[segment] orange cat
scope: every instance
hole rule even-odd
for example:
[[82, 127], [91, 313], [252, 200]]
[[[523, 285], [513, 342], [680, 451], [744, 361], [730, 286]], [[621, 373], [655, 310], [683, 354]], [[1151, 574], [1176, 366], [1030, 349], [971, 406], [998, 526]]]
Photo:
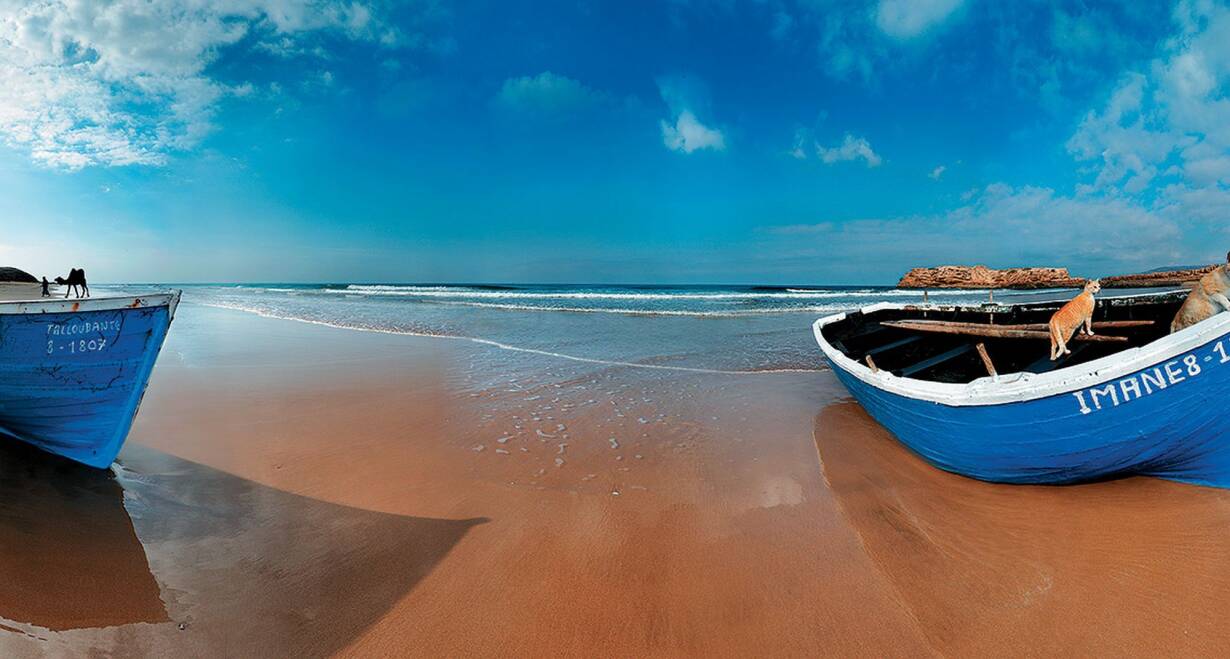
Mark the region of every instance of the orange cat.
[[1071, 353], [1066, 344], [1081, 327], [1087, 335], [1093, 335], [1091, 320], [1095, 305], [1094, 295], [1101, 290], [1100, 281], [1092, 280], [1085, 285], [1083, 292], [1067, 303], [1054, 314], [1048, 324], [1051, 342], [1051, 361], [1057, 360], [1060, 355]]

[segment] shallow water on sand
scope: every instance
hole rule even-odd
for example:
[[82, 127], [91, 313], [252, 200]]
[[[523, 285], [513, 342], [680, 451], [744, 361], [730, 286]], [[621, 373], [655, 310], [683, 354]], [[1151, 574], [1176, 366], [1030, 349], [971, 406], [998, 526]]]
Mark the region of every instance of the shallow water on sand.
[[[445, 336], [476, 341], [506, 353], [520, 353], [520, 358], [539, 364], [545, 359], [589, 362], [598, 365], [631, 365], [666, 370], [744, 371], [813, 370], [820, 367], [809, 325], [818, 317], [879, 302], [921, 303], [924, 294], [884, 287], [759, 287], [759, 286], [692, 286], [693, 287], [384, 285], [374, 284], [193, 286], [184, 287], [186, 302], [276, 317], [370, 331]], [[989, 291], [938, 291], [928, 298], [937, 303], [977, 303], [987, 300]], [[1068, 295], [1068, 291], [996, 292], [996, 300], [1021, 301]], [[518, 362], [518, 355], [491, 353], [490, 371]], [[148, 290], [148, 287], [119, 287], [111, 290]]]
[[[195, 304], [189, 299], [181, 309], [119, 468], [111, 477], [11, 448], [0, 455], [0, 561], [22, 592], [0, 591], [0, 654], [352, 655], [591, 656], [596, 646], [613, 655], [943, 655], [1140, 653], [1223, 654], [1230, 649], [1229, 618], [1218, 598], [1230, 579], [1230, 497], [1223, 491], [1138, 478], [1078, 487], [1020, 487], [979, 483], [934, 470], [899, 445], [849, 400], [831, 373], [813, 368], [779, 372], [655, 369], [603, 360], [565, 359], [469, 341], [334, 329]], [[593, 342], [556, 346], [590, 358]], [[552, 337], [563, 325], [542, 320]], [[722, 356], [696, 365], [727, 365]]]

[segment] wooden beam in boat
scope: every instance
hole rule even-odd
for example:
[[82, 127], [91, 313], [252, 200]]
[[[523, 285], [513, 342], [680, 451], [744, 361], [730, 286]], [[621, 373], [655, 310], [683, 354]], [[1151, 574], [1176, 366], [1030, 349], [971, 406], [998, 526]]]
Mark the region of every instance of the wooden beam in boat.
[[843, 337], [847, 340], [862, 338], [888, 329], [877, 323], [871, 322], [866, 324], [858, 330], [848, 334]]
[[[936, 333], [997, 338], [1050, 340], [1049, 332], [1045, 331], [1017, 329], [1005, 326], [995, 326], [979, 323], [971, 323], [928, 320], [898, 320], [896, 321], [881, 321], [881, 324], [894, 328]], [[1129, 337], [1097, 334], [1088, 335], [1076, 333], [1070, 341], [1129, 342]]]
[[1037, 374], [1049, 372], [1065, 366], [1068, 362], [1074, 359], [1086, 349], [1092, 345], [1088, 343], [1083, 343], [1071, 347], [1070, 352], [1061, 356], [1056, 360], [1051, 360], [1048, 355], [1042, 357], [1024, 369], [1025, 371]]
[[933, 367], [939, 364], [968, 353], [974, 347], [968, 344], [964, 344], [953, 349], [904, 368], [901, 371], [901, 375], [906, 377]]
[[865, 356], [865, 361], [868, 366], [872, 371], [874, 373], [878, 372], [879, 370], [872, 357], [870, 354]]
[[1101, 328], [1118, 328], [1141, 327], [1154, 326], [1157, 321], [1149, 319], [1142, 319], [1138, 320], [1127, 320], [1105, 321], [1094, 322], [1092, 326], [1096, 329]]
[[993, 377], [997, 375], [997, 372], [991, 359], [987, 351], [984, 343], [980, 342], [975, 345], [975, 348], [979, 355], [987, 371], [988, 375]]
[[900, 347], [913, 343], [921, 339], [920, 335], [911, 335], [899, 340], [886, 344], [872, 348], [866, 351], [866, 356], [873, 356]]
[[[1094, 331], [1101, 330], [1131, 328], [1153, 326], [1156, 321], [1152, 320], [1119, 320], [1115, 321], [1108, 321], [1094, 322], [1093, 327]], [[993, 325], [999, 328], [1044, 331], [1048, 331], [1048, 324], [1044, 323], [1029, 323], [1025, 324], [1009, 324]]]

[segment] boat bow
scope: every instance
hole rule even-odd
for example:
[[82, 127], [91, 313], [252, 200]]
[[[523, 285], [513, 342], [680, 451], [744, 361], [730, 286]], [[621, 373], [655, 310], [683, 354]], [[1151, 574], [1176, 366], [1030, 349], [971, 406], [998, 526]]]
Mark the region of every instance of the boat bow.
[[120, 450], [131, 427], [179, 301], [180, 291], [148, 295], [81, 299], [51, 299], [0, 303], [0, 435], [27, 442], [47, 451], [99, 468], [109, 466]]

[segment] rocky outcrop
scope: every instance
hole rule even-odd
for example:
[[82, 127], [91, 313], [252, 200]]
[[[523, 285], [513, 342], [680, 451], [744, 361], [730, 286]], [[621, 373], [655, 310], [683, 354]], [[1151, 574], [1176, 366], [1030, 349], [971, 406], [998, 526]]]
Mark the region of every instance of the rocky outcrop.
[[949, 265], [932, 268], [913, 268], [898, 283], [898, 288], [929, 289], [1031, 289], [1056, 288], [1078, 288], [1083, 286], [1086, 280], [1072, 277], [1066, 268], [1035, 267], [1025, 268], [991, 269], [981, 265], [973, 266], [953, 266]]
[[39, 280], [33, 276], [19, 269], [10, 267], [0, 267], [0, 283], [38, 283]]
[[1195, 283], [1205, 274], [1218, 266], [1212, 265], [1200, 267], [1157, 271], [1135, 274], [1112, 276], [1101, 279], [1102, 287], [1107, 288], [1136, 288], [1189, 286]]

